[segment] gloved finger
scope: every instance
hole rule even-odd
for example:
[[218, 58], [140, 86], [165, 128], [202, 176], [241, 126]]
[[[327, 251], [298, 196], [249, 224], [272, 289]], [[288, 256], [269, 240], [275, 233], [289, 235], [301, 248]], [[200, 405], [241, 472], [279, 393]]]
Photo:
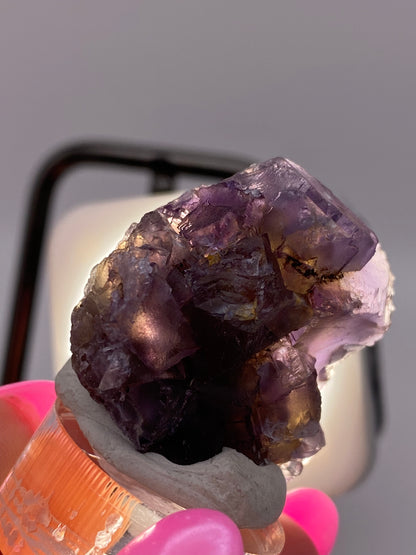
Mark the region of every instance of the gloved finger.
[[25, 414], [16, 409], [15, 405], [11, 403], [6, 399], [0, 399], [0, 420], [1, 424], [0, 429], [0, 483], [2, 483], [32, 435], [33, 431], [33, 425], [30, 419], [26, 418]]
[[35, 430], [38, 426], [56, 398], [53, 381], [26, 381], [0, 387], [0, 482], [1, 484], [21, 453]]
[[45, 416], [56, 399], [55, 384], [54, 380], [28, 380], [0, 386], [0, 398], [4, 399], [6, 398], [17, 407], [21, 409], [33, 422], [36, 427]]
[[190, 509], [172, 514], [162, 519], [120, 551], [120, 555], [213, 555], [243, 555], [244, 553], [241, 535], [235, 523], [227, 516], [220, 512], [208, 509]]
[[339, 521], [338, 511], [333, 501], [323, 492], [315, 489], [307, 488], [302, 488], [288, 493], [285, 505], [283, 512], [286, 517], [289, 517], [301, 527], [307, 534], [312, 541], [319, 555], [329, 555], [334, 547], [338, 531]]

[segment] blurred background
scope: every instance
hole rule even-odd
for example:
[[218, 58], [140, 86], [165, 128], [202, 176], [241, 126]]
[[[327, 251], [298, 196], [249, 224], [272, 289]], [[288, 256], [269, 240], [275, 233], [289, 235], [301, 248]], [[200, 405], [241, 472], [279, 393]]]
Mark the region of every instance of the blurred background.
[[[0, 216], [2, 284], [0, 291], [0, 352], [3, 357], [18, 253], [33, 175], [45, 157], [58, 147], [78, 139], [117, 139], [139, 143], [191, 148], [241, 156], [255, 161], [281, 154], [296, 161], [333, 190], [374, 228], [387, 252], [396, 278], [396, 308], [391, 329], [382, 344], [383, 386], [386, 420], [373, 471], [360, 486], [336, 500], [341, 514], [341, 528], [335, 555], [410, 553], [414, 551], [414, 516], [416, 512], [416, 481], [412, 466], [415, 457], [414, 392], [416, 381], [410, 349], [413, 340], [416, 300], [412, 290], [416, 268], [413, 252], [416, 232], [414, 170], [416, 128], [415, 3], [408, 1], [275, 1], [217, 0], [138, 1], [78, 0], [60, 4], [51, 0], [39, 0], [35, 3], [0, 3]], [[58, 221], [68, 209], [90, 200], [135, 195], [145, 186], [132, 172], [84, 171], [69, 180], [55, 198], [53, 220]], [[51, 377], [54, 370], [50, 359], [47, 294], [44, 282], [29, 355], [27, 377]]]

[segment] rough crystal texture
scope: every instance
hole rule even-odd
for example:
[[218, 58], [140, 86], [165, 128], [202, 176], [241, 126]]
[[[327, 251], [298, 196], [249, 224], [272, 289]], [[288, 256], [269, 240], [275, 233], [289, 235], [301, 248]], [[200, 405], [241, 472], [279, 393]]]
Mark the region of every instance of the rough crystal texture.
[[233, 447], [258, 463], [295, 461], [313, 454], [325, 443], [320, 426], [320, 398], [317, 375], [351, 349], [374, 343], [388, 327], [391, 291], [388, 264], [374, 234], [326, 188], [290, 160], [276, 158], [243, 171], [218, 184], [192, 190], [132, 225], [116, 249], [93, 270], [84, 297], [73, 312], [71, 338], [74, 370], [95, 401], [102, 403], [139, 451], [157, 451], [176, 463], [187, 464], [213, 456], [225, 446]]

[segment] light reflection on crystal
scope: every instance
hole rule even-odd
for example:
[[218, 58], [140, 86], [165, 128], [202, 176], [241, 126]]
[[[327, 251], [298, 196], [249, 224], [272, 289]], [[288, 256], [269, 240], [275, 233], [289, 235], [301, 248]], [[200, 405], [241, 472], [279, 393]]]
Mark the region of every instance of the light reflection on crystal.
[[132, 225], [116, 250], [93, 270], [82, 301], [74, 310], [71, 336], [74, 368], [80, 380], [96, 401], [103, 403], [123, 431], [140, 451], [157, 451], [177, 463], [186, 464], [214, 456], [224, 445], [233, 447], [259, 463], [297, 461], [316, 452], [325, 442], [320, 427], [320, 396], [316, 376], [326, 377], [325, 368], [353, 349], [374, 343], [388, 328], [392, 289], [388, 264], [374, 234], [325, 187], [296, 164], [280, 157], [252, 167], [216, 185], [200, 187], [144, 216], [140, 223]]

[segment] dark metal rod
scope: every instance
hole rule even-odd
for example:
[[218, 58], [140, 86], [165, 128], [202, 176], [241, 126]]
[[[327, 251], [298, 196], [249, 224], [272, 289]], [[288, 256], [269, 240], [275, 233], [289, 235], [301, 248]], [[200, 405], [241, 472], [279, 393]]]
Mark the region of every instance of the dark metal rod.
[[385, 419], [383, 393], [380, 358], [380, 348], [378, 344], [375, 345], [364, 350], [364, 360], [373, 402], [375, 425], [375, 432], [380, 433], [384, 426]]

